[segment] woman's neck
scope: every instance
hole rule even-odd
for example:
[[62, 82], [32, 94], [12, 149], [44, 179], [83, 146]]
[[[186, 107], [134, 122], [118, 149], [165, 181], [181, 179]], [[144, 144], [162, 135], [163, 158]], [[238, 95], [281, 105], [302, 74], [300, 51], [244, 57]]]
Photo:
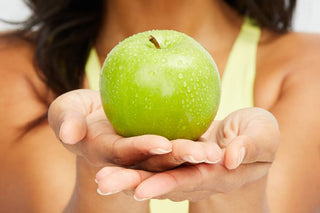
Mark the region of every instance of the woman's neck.
[[106, 0], [105, 7], [105, 15], [103, 21], [103, 25], [98, 36], [96, 46], [99, 55], [103, 59], [109, 51], [120, 41], [129, 36], [139, 32], [155, 29], [171, 29], [186, 33], [194, 38], [204, 45], [208, 49], [219, 46], [223, 46], [224, 41], [234, 40], [234, 34], [237, 34], [242, 21], [241, 17], [221, 0], [144, 0], [137, 0], [133, 1], [125, 0]]

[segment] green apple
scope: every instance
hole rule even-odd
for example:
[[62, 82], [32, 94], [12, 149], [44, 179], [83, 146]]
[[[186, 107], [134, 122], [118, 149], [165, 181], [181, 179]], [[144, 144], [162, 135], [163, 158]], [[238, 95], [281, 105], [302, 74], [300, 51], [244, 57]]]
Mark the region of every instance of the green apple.
[[204, 133], [214, 119], [218, 109], [220, 98], [220, 77], [215, 63], [210, 54], [194, 39], [180, 32], [169, 30], [154, 30], [136, 34], [124, 40], [114, 47], [105, 60], [100, 77], [100, 89], [102, 104], [107, 117], [118, 134], [126, 137], [147, 134], [154, 134], [163, 136], [169, 139], [185, 138], [195, 140]]

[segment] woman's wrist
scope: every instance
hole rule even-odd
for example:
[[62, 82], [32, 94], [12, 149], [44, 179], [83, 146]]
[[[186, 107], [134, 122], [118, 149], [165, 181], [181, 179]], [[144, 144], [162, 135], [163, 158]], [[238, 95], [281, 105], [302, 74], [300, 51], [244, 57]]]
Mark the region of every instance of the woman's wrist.
[[95, 174], [99, 171], [100, 167], [94, 167], [88, 163], [85, 159], [81, 157], [77, 157], [77, 168], [76, 181], [73, 194], [68, 205], [65, 209], [64, 213], [75, 212], [79, 213], [86, 212], [111, 212], [115, 213], [119, 212], [141, 212], [141, 213], [149, 211], [149, 201], [139, 202], [134, 200], [133, 196], [128, 195], [123, 192], [115, 193], [117, 194], [103, 196], [97, 193], [97, 185], [95, 182]]
[[267, 175], [255, 181], [247, 184], [236, 190], [229, 193], [220, 193], [212, 195], [210, 198], [196, 202], [190, 202], [190, 213], [197, 213], [208, 212], [210, 209], [210, 212], [232, 212], [245, 213], [268, 212], [268, 208], [266, 194]]

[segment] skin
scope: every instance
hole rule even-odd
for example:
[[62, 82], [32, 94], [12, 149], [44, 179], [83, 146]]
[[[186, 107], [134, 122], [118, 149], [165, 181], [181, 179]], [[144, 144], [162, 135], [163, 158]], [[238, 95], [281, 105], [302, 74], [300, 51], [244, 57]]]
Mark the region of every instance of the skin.
[[[281, 140], [277, 153], [278, 141], [275, 137], [278, 133], [273, 117], [265, 111], [255, 108], [237, 112], [221, 122], [216, 122], [201, 139], [202, 143], [183, 141], [186, 146], [179, 147], [179, 141], [171, 142], [158, 136], [141, 136], [137, 138], [123, 139], [113, 133], [111, 128], [100, 132], [90, 130], [100, 130], [93, 125], [109, 126], [106, 120], [102, 120], [102, 115], [93, 92], [85, 90], [73, 92], [59, 98], [51, 106], [49, 119], [52, 128], [64, 143], [60, 143], [47, 123], [38, 126], [19, 138], [22, 126], [46, 111], [48, 107], [38, 100], [40, 96], [53, 102], [53, 95], [38, 78], [32, 65], [33, 47], [22, 41], [9, 42], [3, 38], [0, 42], [1, 102], [0, 106], [1, 164], [0, 188], [4, 191], [0, 196], [0, 208], [6, 212], [64, 212], [148, 212], [148, 201], [137, 202], [133, 198], [133, 188], [138, 199], [151, 197], [170, 198], [174, 200], [191, 199], [190, 212], [204, 212], [209, 209], [213, 212], [265, 212], [267, 203], [271, 212], [316, 212], [320, 207], [319, 194], [320, 165], [319, 160], [320, 135], [317, 128], [320, 124], [320, 101], [318, 97], [320, 73], [319, 68], [320, 39], [318, 35], [291, 33], [279, 35], [263, 29], [257, 56], [257, 69], [254, 93], [255, 105], [271, 112], [278, 121], [281, 134]], [[101, 62], [114, 45], [129, 35], [152, 28], [165, 29], [170, 28], [187, 33], [205, 46], [214, 57], [222, 75], [233, 41], [237, 36], [243, 19], [220, 1], [152, 1], [144, 2], [119, 0], [109, 2], [108, 9], [96, 45]], [[218, 157], [209, 161], [223, 160], [215, 164], [194, 164], [188, 159], [189, 166], [156, 174], [144, 171], [125, 169], [118, 165], [129, 166], [141, 162], [140, 168], [146, 169], [157, 166], [159, 171], [186, 162], [182, 157], [190, 154], [198, 161], [204, 161], [213, 156]], [[182, 176], [188, 169], [202, 171], [189, 178], [179, 178], [177, 182], [172, 182], [169, 175]], [[151, 195], [150, 188], [152, 181], [168, 183], [168, 187]], [[133, 182], [123, 182], [119, 186], [115, 180], [107, 186], [108, 179], [121, 177], [125, 173], [131, 175]], [[260, 129], [245, 129], [243, 124], [255, 121], [265, 116]], [[107, 153], [101, 151], [98, 156], [96, 152], [101, 146], [106, 147], [112, 143], [118, 144], [116, 149]], [[102, 197], [96, 193], [97, 186], [104, 193], [120, 189], [125, 191]], [[247, 148], [242, 164], [238, 166], [240, 144]], [[80, 112], [66, 104], [70, 100], [79, 102]], [[167, 154], [155, 154], [149, 152], [158, 148], [170, 152]], [[245, 130], [242, 135], [235, 134], [234, 127]], [[219, 130], [226, 133], [227, 138], [220, 138]], [[258, 139], [248, 140], [258, 131]], [[223, 153], [214, 141], [227, 150]], [[234, 143], [230, 142], [230, 138], [241, 141]], [[254, 117], [246, 120], [248, 113]], [[264, 128], [264, 124], [274, 128]], [[203, 178], [201, 183], [194, 181]], [[136, 179], [137, 172], [142, 175]], [[206, 149], [215, 153], [206, 153]], [[105, 176], [108, 172], [114, 175]], [[88, 127], [84, 121], [89, 121]], [[94, 181], [96, 176], [98, 185]], [[200, 197], [204, 200], [195, 200]]]

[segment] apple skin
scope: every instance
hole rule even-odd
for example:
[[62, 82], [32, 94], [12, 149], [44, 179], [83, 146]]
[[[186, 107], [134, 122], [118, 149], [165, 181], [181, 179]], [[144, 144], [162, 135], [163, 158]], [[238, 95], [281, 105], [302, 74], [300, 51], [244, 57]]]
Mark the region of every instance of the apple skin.
[[[220, 100], [220, 77], [215, 63], [210, 54], [197, 41], [183, 33], [171, 30], [153, 30], [136, 34], [124, 40], [112, 49], [105, 60], [100, 77], [100, 91], [103, 108], [108, 119], [118, 134], [126, 137], [147, 134], [161, 135], [171, 140], [180, 138], [196, 140], [208, 129], [217, 112]], [[151, 34], [160, 44], [160, 50], [148, 39]]]

